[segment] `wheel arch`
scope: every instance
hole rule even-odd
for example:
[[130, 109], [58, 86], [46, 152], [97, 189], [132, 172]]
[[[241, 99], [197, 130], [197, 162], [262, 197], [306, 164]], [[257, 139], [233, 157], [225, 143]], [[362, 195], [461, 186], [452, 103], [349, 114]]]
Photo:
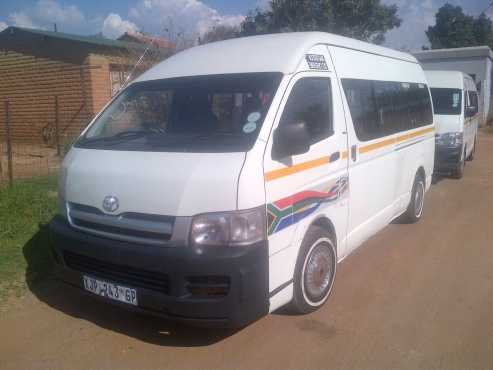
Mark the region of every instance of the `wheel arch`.
[[307, 230], [312, 226], [316, 226], [320, 227], [324, 229], [331, 235], [332, 239], [337, 251], [337, 234], [334, 225], [330, 219], [325, 215], [321, 215], [312, 220], [312, 221], [308, 227]]

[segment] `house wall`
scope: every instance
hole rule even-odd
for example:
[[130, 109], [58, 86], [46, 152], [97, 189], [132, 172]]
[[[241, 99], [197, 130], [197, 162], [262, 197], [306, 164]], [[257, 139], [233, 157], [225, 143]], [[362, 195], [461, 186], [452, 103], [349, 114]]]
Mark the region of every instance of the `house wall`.
[[481, 82], [480, 102], [481, 122], [483, 125], [492, 116], [493, 106], [491, 101], [492, 97], [491, 92], [492, 87], [491, 76], [491, 70], [492, 66], [490, 58], [483, 57], [475, 57], [471, 58], [459, 58], [455, 59], [449, 58], [445, 59], [425, 60], [419, 60], [424, 70], [450, 70], [461, 71], [468, 74], [474, 74], [476, 79], [476, 83]]
[[0, 141], [5, 139], [5, 101], [9, 100], [11, 129], [13, 141], [42, 143], [44, 139], [53, 140], [53, 133], [55, 122], [55, 95], [58, 95], [59, 119], [59, 131], [62, 137], [72, 137], [80, 132], [94, 114], [93, 100], [91, 91], [93, 70], [87, 69], [90, 65], [86, 63], [78, 64], [60, 61], [44, 57], [39, 57], [10, 50], [0, 50]]
[[106, 104], [110, 100], [111, 96], [110, 71], [109, 64], [109, 58], [105, 56], [94, 54], [90, 54], [88, 58], [88, 64], [92, 66], [90, 70], [90, 79], [91, 101], [94, 114], [97, 114]]

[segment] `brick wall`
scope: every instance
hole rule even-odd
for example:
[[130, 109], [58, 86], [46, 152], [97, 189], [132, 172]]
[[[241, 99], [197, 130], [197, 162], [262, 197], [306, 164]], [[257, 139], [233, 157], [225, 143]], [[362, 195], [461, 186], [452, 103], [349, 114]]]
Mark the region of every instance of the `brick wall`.
[[111, 97], [111, 90], [109, 66], [108, 58], [102, 55], [90, 54], [87, 61], [89, 65], [98, 68], [90, 68], [90, 76], [91, 102], [95, 115], [104, 107]]
[[0, 52], [0, 141], [5, 137], [4, 122], [5, 118], [4, 101], [9, 99], [12, 134], [13, 140], [19, 142], [30, 142], [43, 143], [43, 135], [48, 137], [53, 130], [55, 119], [55, 95], [58, 95], [59, 115], [59, 125], [61, 136], [69, 138], [78, 134], [101, 108], [110, 97], [110, 89], [108, 63], [104, 56], [90, 55], [80, 64], [76, 64], [53, 59], [46, 57], [38, 57], [14, 51], [8, 50]]

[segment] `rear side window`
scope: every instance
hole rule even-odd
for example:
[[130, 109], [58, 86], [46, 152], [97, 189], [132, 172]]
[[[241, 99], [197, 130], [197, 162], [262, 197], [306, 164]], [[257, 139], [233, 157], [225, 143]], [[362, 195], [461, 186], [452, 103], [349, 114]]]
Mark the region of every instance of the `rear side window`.
[[354, 79], [343, 79], [342, 82], [356, 133], [359, 140], [364, 141], [372, 140], [399, 132], [409, 130], [433, 123], [431, 103], [429, 92], [427, 86], [423, 84], [391, 81], [378, 81]]
[[331, 83], [330, 78], [316, 77], [309, 77], [298, 80], [292, 89], [280, 120], [280, 125], [290, 124], [298, 121], [302, 121], [306, 122], [310, 134], [311, 144], [318, 142], [330, 136], [333, 132], [332, 125], [332, 104]]
[[469, 99], [469, 106], [472, 106], [478, 108], [478, 104], [479, 104], [478, 100], [478, 96], [477, 92], [473, 91], [468, 91]]

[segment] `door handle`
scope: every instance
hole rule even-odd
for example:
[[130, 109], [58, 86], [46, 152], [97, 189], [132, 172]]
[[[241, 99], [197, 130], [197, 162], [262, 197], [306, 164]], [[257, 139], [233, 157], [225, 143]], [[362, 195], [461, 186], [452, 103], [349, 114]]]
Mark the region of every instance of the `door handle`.
[[352, 145], [351, 148], [351, 157], [353, 161], [356, 161], [357, 157], [357, 147], [356, 145]]

